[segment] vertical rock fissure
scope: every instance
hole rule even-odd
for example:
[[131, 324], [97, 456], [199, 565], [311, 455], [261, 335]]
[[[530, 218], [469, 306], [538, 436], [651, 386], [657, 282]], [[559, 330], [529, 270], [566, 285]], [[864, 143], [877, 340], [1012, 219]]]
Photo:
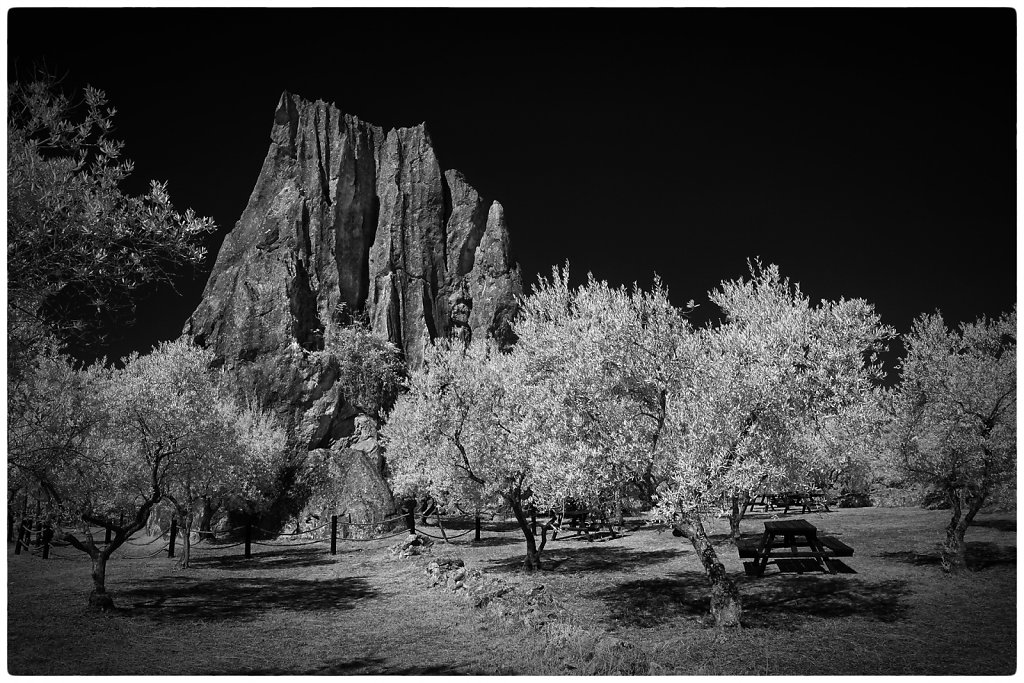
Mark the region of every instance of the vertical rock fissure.
[[[313, 109], [314, 113], [313, 129], [316, 147], [317, 167], [322, 199], [329, 207], [332, 203], [330, 196], [330, 187], [328, 178], [324, 163], [324, 145], [321, 138], [320, 121], [320, 115], [321, 107], [315, 105]], [[325, 137], [326, 135], [326, 126], [325, 128]], [[326, 107], [322, 108], [326, 111]]]
[[[361, 270], [360, 277], [360, 286], [357, 299], [356, 310], [361, 312], [365, 306], [369, 295], [370, 275], [370, 254], [373, 239], [364, 239], [363, 248], [360, 254], [359, 266]], [[378, 224], [380, 211], [380, 200], [378, 196], [374, 195], [371, 202], [371, 210], [368, 214], [364, 214], [363, 227], [364, 235], [374, 235]], [[370, 232], [371, 226], [374, 232]]]
[[442, 196], [442, 215], [440, 227], [441, 237], [440, 244], [442, 251], [442, 263], [448, 264], [448, 240], [449, 234], [448, 230], [453, 212], [453, 202], [451, 190], [446, 174], [443, 171], [440, 175]]
[[[385, 130], [339, 112], [333, 105], [307, 101], [284, 92], [275, 109], [268, 154], [244, 212], [223, 243], [198, 306], [183, 331], [215, 351], [219, 363], [234, 376], [240, 392], [253, 393], [282, 418], [294, 454], [295, 471], [285, 472], [281, 480], [286, 488], [295, 476], [295, 489], [286, 490], [275, 511], [296, 511], [303, 495], [307, 452], [318, 447], [329, 450], [309, 462], [336, 462], [344, 478], [344, 452], [356, 418], [334, 375], [307, 351], [323, 350], [325, 330], [352, 319], [334, 313], [342, 302], [365, 316], [374, 331], [392, 340], [413, 370], [422, 362], [423, 343], [441, 336], [480, 337], [513, 317], [522, 285], [518, 267], [508, 259], [508, 237], [499, 205], [489, 207], [457, 171], [441, 172], [424, 126]], [[387, 505], [386, 484], [380, 480], [381, 497], [366, 505]]]

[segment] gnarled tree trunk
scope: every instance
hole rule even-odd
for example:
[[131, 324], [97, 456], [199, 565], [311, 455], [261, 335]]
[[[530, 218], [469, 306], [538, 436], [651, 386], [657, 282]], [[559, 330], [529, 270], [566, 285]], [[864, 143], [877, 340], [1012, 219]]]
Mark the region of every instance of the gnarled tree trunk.
[[985, 490], [974, 494], [966, 489], [958, 489], [950, 492], [949, 496], [952, 506], [952, 514], [951, 519], [946, 529], [946, 539], [941, 550], [941, 560], [943, 571], [952, 574], [960, 574], [967, 571], [965, 534], [968, 527], [984, 503], [986, 496]]
[[542, 569], [541, 565], [540, 556], [546, 541], [546, 533], [540, 546], [538, 547], [531, 523], [525, 514], [519, 497], [513, 494], [505, 496], [524, 535], [526, 542], [526, 556], [524, 560], [524, 565], [527, 570]]
[[740, 523], [745, 514], [749, 500], [749, 493], [744, 490], [733, 490], [731, 497], [731, 511], [729, 519], [730, 525], [730, 539], [735, 541], [739, 535], [739, 529]]
[[214, 537], [212, 530], [212, 521], [213, 515], [216, 509], [210, 498], [203, 498], [203, 508], [198, 527], [200, 540], [206, 539], [212, 541]]
[[689, 539], [697, 553], [711, 586], [711, 597], [710, 614], [714, 619], [716, 627], [739, 627], [742, 614], [742, 606], [740, 593], [719, 559], [707, 535], [702, 522], [698, 514], [692, 513], [683, 517], [676, 525], [676, 529]]
[[192, 518], [192, 514], [186, 514], [181, 517], [184, 524], [182, 539], [182, 551], [178, 566], [181, 568], [186, 569], [190, 567], [191, 538]]
[[106, 549], [102, 551], [97, 548], [90, 554], [92, 558], [91, 575], [93, 582], [93, 589], [90, 593], [88, 602], [90, 606], [103, 610], [108, 609], [112, 609], [114, 606], [112, 598], [107, 594], [105, 589], [106, 567], [110, 552]]

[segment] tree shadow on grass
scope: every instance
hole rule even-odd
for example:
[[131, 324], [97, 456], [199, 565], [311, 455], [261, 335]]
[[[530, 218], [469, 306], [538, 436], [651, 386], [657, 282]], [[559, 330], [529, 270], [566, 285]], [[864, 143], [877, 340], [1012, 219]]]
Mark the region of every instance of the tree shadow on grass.
[[525, 549], [525, 542], [523, 538], [503, 537], [489, 537], [480, 539], [479, 541], [473, 540], [469, 542], [469, 547], [495, 547], [509, 545], [523, 545]]
[[[1016, 546], [1003, 545], [992, 542], [968, 542], [966, 550], [966, 561], [968, 569], [972, 571], [980, 571], [996, 566], [1016, 564]], [[938, 552], [924, 553], [919, 553], [911, 551], [882, 552], [879, 556], [886, 559], [918, 566], [941, 566], [941, 557]]]
[[609, 611], [607, 622], [630, 628], [655, 628], [682, 618], [702, 618], [709, 610], [709, 584], [703, 576], [678, 574], [673, 578], [657, 578], [628, 581], [599, 590], [591, 595], [604, 601]]
[[162, 579], [158, 582], [120, 592], [121, 598], [135, 604], [132, 615], [151, 618], [156, 621], [174, 621], [185, 619], [247, 621], [261, 619], [266, 613], [281, 611], [323, 611], [352, 609], [357, 601], [375, 597], [378, 593], [364, 577], [348, 577], [319, 581], [256, 577], [232, 577], [210, 581], [192, 581], [185, 579]]
[[909, 607], [902, 599], [910, 594], [909, 582], [901, 579], [879, 581], [822, 575], [786, 576], [783, 580], [771, 581], [760, 578], [741, 581], [741, 592], [744, 597], [744, 625], [750, 627], [789, 630], [799, 627], [802, 618], [813, 617], [828, 619], [844, 619], [850, 617], [868, 618], [883, 622], [896, 622], [906, 617]]
[[[685, 554], [685, 549], [643, 551], [613, 546], [597, 546], [587, 545], [569, 548], [559, 547], [555, 549], [547, 548], [541, 556], [542, 565], [545, 570], [590, 572], [613, 571], [624, 571], [661, 562], [669, 561]], [[525, 552], [525, 544], [523, 553], [508, 557], [490, 560], [488, 571], [499, 572], [517, 571], [522, 568]]]
[[288, 670], [276, 668], [264, 669], [246, 669], [224, 673], [239, 675], [414, 675], [477, 675], [481, 673], [465, 666], [441, 664], [413, 666], [389, 666], [384, 658], [376, 657], [363, 657], [352, 659], [341, 658], [307, 669]]
[[[308, 548], [285, 548], [255, 552], [251, 552], [251, 558], [245, 558], [242, 552], [229, 555], [193, 556], [189, 565], [196, 568], [210, 568], [231, 571], [251, 571], [255, 569], [290, 569], [330, 565], [335, 563], [337, 556], [331, 556], [327, 548], [306, 547]], [[338, 555], [353, 552], [341, 550]]]
[[[739, 580], [744, 612], [743, 623], [746, 627], [791, 630], [799, 627], [802, 619], [809, 617], [840, 619], [853, 616], [866, 617], [888, 622], [903, 618], [908, 608], [899, 599], [908, 593], [905, 580], [874, 582], [817, 575], [787, 578], [782, 581], [767, 581], [763, 578], [750, 581]], [[634, 628], [657, 628], [680, 619], [704, 619], [710, 608], [710, 587], [705, 577], [695, 573], [679, 573], [668, 577], [624, 582], [601, 590], [591, 596], [603, 599], [609, 611], [608, 621], [617, 625]]]
[[974, 520], [970, 526], [975, 527], [991, 528], [1003, 532], [1016, 532], [1016, 519], [1003, 518], [997, 519]]

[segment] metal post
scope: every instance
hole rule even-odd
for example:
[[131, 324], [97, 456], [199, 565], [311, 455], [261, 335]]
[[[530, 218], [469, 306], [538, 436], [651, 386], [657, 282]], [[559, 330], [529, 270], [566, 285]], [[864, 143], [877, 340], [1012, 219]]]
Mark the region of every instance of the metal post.
[[251, 558], [251, 549], [252, 529], [252, 525], [251, 521], [247, 521], [245, 526], [244, 549], [244, 557], [247, 559]]
[[173, 559], [175, 550], [175, 543], [177, 532], [177, 522], [176, 517], [172, 517], [170, 530], [170, 534], [168, 548], [168, 557]]
[[332, 515], [331, 522], [331, 538], [330, 551], [331, 555], [336, 555], [337, 535], [338, 518], [337, 515]]

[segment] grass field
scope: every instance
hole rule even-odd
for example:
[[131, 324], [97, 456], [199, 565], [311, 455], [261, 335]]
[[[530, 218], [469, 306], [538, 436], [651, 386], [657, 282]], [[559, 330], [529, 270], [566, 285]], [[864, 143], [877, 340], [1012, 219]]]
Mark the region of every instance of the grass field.
[[[486, 529], [481, 543], [470, 543], [471, 534], [448, 546], [434, 545], [433, 554], [456, 554], [488, 578], [543, 592], [558, 609], [540, 625], [526, 626], [489, 608], [475, 608], [462, 595], [427, 586], [425, 568], [429, 557], [398, 559], [386, 551], [401, 538], [362, 543], [340, 542], [337, 556], [329, 555], [326, 544], [283, 548], [256, 547], [252, 560], [243, 559], [240, 549], [196, 548], [194, 569], [176, 570], [168, 557], [111, 561], [107, 584], [119, 608], [111, 613], [94, 613], [85, 606], [89, 586], [87, 557], [62, 547], [49, 561], [8, 550], [8, 671], [12, 674], [574, 674], [993, 674], [1010, 675], [1016, 670], [1016, 527], [1014, 515], [980, 515], [968, 532], [970, 575], [959, 579], [942, 575], [936, 554], [948, 513], [908, 508], [864, 508], [800, 515], [857, 550], [846, 562], [849, 574], [783, 573], [771, 563], [763, 578], [746, 577], [721, 519], [710, 524], [721, 559], [740, 585], [745, 607], [744, 629], [722, 633], [705, 624], [709, 591], [690, 544], [650, 528], [591, 543], [577, 536], [547, 543], [548, 570], [528, 575], [519, 568], [524, 548], [519, 532], [506, 523]], [[742, 523], [743, 534], [759, 534], [766, 515], [753, 515]]]

